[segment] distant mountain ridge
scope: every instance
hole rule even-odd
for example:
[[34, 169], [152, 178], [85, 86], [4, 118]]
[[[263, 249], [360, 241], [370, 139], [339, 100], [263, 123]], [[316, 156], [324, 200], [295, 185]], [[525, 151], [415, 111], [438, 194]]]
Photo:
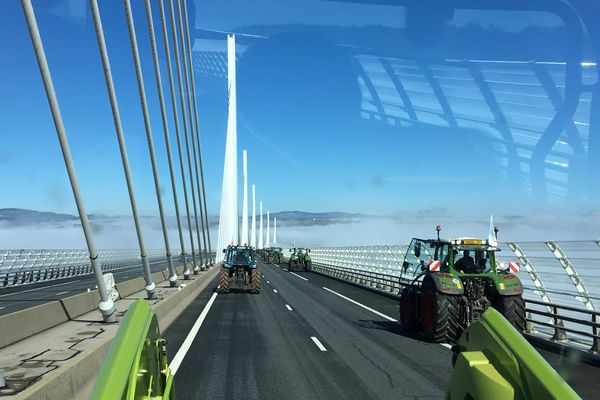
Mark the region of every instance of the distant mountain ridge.
[[[73, 224], [79, 223], [79, 216], [69, 214], [16, 208], [0, 208], [0, 224], [12, 226], [20, 226], [50, 224], [56, 225]], [[357, 213], [333, 212], [314, 212], [292, 211], [282, 211], [269, 214], [272, 218], [276, 218], [281, 225], [323, 225], [337, 223], [345, 223], [354, 222], [366, 218], [372, 218], [373, 216]], [[128, 218], [128, 216], [109, 216], [101, 214], [89, 214], [88, 217], [92, 222], [97, 221], [107, 222], [124, 218]], [[211, 225], [218, 223], [218, 216], [210, 216]], [[157, 218], [157, 216], [141, 216], [144, 218]], [[266, 213], [262, 218], [266, 218]]]
[[0, 223], [5, 223], [13, 225], [30, 225], [37, 224], [60, 223], [77, 222], [79, 218], [70, 214], [66, 214], [50, 212], [46, 212], [26, 209], [14, 208], [0, 208]]

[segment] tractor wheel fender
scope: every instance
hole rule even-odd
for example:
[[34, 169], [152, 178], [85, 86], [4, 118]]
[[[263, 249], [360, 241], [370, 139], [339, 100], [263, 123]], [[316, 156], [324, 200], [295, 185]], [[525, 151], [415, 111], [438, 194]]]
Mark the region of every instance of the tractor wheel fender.
[[513, 274], [497, 274], [492, 276], [492, 280], [494, 284], [496, 290], [499, 295], [504, 296], [515, 296], [523, 294], [523, 288], [521, 280], [517, 276]]
[[423, 283], [424, 286], [428, 280], [436, 289], [440, 293], [456, 295], [464, 293], [464, 288], [460, 279], [449, 274], [441, 273], [430, 273], [425, 276]]

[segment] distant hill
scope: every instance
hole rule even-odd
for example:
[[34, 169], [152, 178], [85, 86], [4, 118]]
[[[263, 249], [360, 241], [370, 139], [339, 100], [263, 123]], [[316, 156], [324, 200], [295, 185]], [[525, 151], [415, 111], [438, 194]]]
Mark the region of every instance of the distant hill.
[[[0, 208], [0, 224], [11, 226], [52, 225], [79, 224], [79, 217], [75, 215], [15, 208]], [[276, 217], [280, 226], [309, 225], [326, 225], [338, 223], [346, 223], [355, 222], [367, 218], [375, 218], [364, 214], [339, 212], [316, 212], [290, 211], [270, 213], [271, 218]], [[104, 224], [121, 223], [126, 219], [131, 218], [128, 216], [109, 216], [101, 214], [88, 214], [90, 221]], [[212, 226], [218, 224], [218, 216], [210, 216], [209, 218]], [[157, 218], [157, 216], [142, 216], [142, 218], [152, 219]], [[266, 213], [263, 217], [266, 225]]]
[[334, 212], [318, 212], [286, 211], [270, 213], [271, 218], [277, 218], [278, 224], [290, 226], [291, 225], [326, 225], [340, 223], [346, 223], [357, 222], [360, 220], [367, 218], [374, 218], [372, 216], [356, 213]]
[[61, 224], [80, 221], [78, 217], [68, 214], [64, 214], [16, 208], [0, 208], [0, 223], [18, 226], [25, 225], [52, 224]]

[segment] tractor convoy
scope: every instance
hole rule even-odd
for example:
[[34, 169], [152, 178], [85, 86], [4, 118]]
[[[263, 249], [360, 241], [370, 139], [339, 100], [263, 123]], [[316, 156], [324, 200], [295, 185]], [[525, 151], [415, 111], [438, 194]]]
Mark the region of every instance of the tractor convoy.
[[437, 226], [438, 238], [425, 240], [414, 238], [406, 252], [402, 268], [400, 281], [404, 286], [400, 299], [400, 324], [409, 331], [419, 330], [427, 340], [432, 342], [455, 341], [466, 327], [479, 318], [488, 307], [493, 307], [503, 315], [518, 331], [525, 330], [525, 303], [522, 296], [523, 287], [519, 278], [509, 270], [499, 269], [496, 260], [497, 248], [494, 241], [480, 239], [462, 238], [451, 240], [439, 239], [440, 226]]
[[[514, 273], [519, 267], [518, 263], [509, 263], [507, 269], [497, 261], [497, 254], [500, 250], [492, 234], [488, 239], [461, 238], [449, 240], [439, 238], [441, 228], [437, 225], [437, 239], [425, 239], [413, 238], [406, 252], [400, 274], [401, 293], [399, 302], [400, 324], [406, 331], [418, 331], [427, 340], [433, 342], [454, 342], [470, 324], [478, 320], [489, 307], [495, 308], [519, 331], [525, 330], [526, 316], [522, 282]], [[251, 293], [261, 293], [261, 272], [256, 263], [254, 248], [247, 246], [230, 246], [223, 250], [226, 255], [220, 278], [220, 293], [228, 293], [231, 285], [236, 284], [240, 287], [248, 287]], [[295, 247], [289, 250], [288, 272], [302, 270], [308, 272], [312, 270], [312, 261], [309, 248]], [[279, 246], [256, 251], [263, 261], [270, 264], [283, 261], [282, 250]]]

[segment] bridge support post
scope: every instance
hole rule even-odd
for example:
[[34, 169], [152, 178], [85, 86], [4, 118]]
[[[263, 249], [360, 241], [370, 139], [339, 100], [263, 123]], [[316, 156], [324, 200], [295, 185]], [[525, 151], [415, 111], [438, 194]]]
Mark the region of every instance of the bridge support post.
[[[166, 19], [163, 1], [159, 0], [159, 9], [163, 39], [163, 43], [167, 67], [167, 73], [169, 81], [169, 85], [172, 109], [174, 121], [176, 136], [179, 161], [186, 212], [193, 264], [195, 264], [194, 244], [188, 197], [187, 185], [183, 157], [177, 102], [175, 94], [175, 87], [172, 69], [170, 49], [167, 28]], [[183, 254], [184, 278], [186, 280], [190, 279], [191, 272], [188, 266], [188, 262], [187, 255], [184, 249], [183, 242], [183, 238], [180, 234], [181, 249]], [[175, 43], [174, 48], [176, 55], [176, 61], [179, 72], [179, 65], [178, 60], [175, 30], [174, 26], [172, 26], [171, 33]], [[171, 9], [171, 15], [172, 25], [174, 25], [173, 13]]]
[[81, 195], [68, 141], [53, 83], [32, 5], [30, 0], [21, 0], [26, 21], [31, 38], [50, 108], [71, 186], [78, 211], [89, 254], [90, 261], [93, 269], [100, 297], [99, 309], [105, 322], [116, 322], [115, 308], [114, 303], [108, 296], [97, 252], [93, 238], [83, 200]]
[[207, 262], [209, 266], [214, 265], [214, 260], [212, 256], [212, 252], [210, 234], [210, 228], [207, 208], [205, 182], [204, 175], [199, 126], [198, 121], [198, 112], [197, 110], [195, 80], [193, 72], [192, 56], [190, 40], [190, 33], [188, 22], [187, 5], [187, 1], [182, 1], [183, 4], [184, 20], [186, 35], [186, 43], [188, 54], [188, 58], [190, 62], [190, 77], [192, 90], [194, 115], [196, 134], [196, 138], [198, 150], [198, 159], [200, 170], [200, 182], [198, 182], [198, 187], [202, 184], [202, 201], [199, 193], [199, 201], [203, 202], [204, 215], [203, 230], [205, 229], [205, 246], [204, 250], [206, 251], [208, 244], [208, 255]]
[[90, 4], [96, 32], [96, 36], [104, 72], [105, 80], [112, 112], [121, 158], [133, 216], [140, 252], [148, 299], [152, 299], [156, 298], [155, 289], [155, 285], [152, 279], [151, 272], [145, 248], [142, 230], [138, 212], [136, 198], [131, 176], [126, 146], [116, 96], [103, 30], [102, 23], [98, 7], [97, 0], [90, 0]]
[[[178, 74], [178, 80], [180, 91], [180, 98], [182, 105], [182, 112], [186, 151], [193, 207], [198, 248], [199, 261], [194, 260], [194, 266], [193, 271], [194, 275], [198, 275], [203, 263], [202, 256], [202, 248], [200, 236], [200, 225], [198, 221], [198, 214], [195, 189], [194, 188], [194, 180], [192, 162], [192, 156], [190, 150], [190, 139], [195, 157], [196, 153], [194, 142], [194, 134], [192, 120], [192, 108], [187, 66], [188, 66], [187, 53], [185, 50], [185, 43], [183, 33], [183, 24], [181, 6], [178, 0], [174, 0], [177, 6], [177, 19], [179, 23], [178, 30], [176, 21], [172, 1], [170, 0], [170, 6], [172, 25], [172, 29], [177, 29], [181, 48], [181, 54], [177, 48], [177, 40], [174, 41], [176, 62]], [[185, 84], [185, 90], [187, 101], [187, 122], [184, 101], [180, 65], [179, 53], [181, 56], [181, 62], [183, 73], [183, 81]], [[195, 184], [199, 184], [198, 179]]]

